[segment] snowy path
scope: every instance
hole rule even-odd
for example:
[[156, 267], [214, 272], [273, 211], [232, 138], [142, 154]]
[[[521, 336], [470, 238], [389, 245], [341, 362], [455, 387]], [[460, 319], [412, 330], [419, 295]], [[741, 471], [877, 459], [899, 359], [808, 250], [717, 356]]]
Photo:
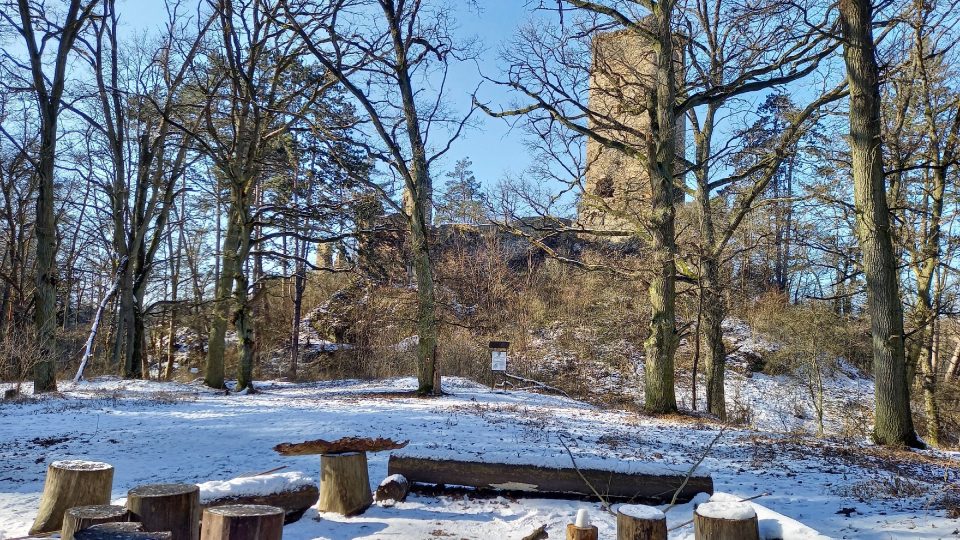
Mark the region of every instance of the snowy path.
[[[691, 419], [657, 419], [619, 411], [603, 411], [577, 401], [521, 392], [499, 393], [460, 379], [444, 381], [450, 396], [432, 400], [376, 394], [413, 389], [413, 379], [369, 382], [345, 381], [306, 384], [264, 383], [260, 394], [227, 396], [193, 385], [107, 380], [62, 386], [66, 397], [0, 405], [0, 537], [24, 535], [35, 514], [47, 463], [60, 458], [100, 459], [116, 466], [113, 498], [122, 498], [134, 485], [157, 482], [200, 482], [267, 470], [284, 465], [316, 476], [319, 460], [314, 456], [283, 458], [271, 450], [279, 442], [358, 435], [411, 439], [410, 452], [473, 458], [551, 461], [570, 465], [557, 436], [568, 442], [581, 465], [620, 462], [639, 467], [648, 462], [686, 472], [717, 433], [717, 426]], [[727, 431], [703, 464], [714, 475], [716, 490], [744, 497], [770, 492], [756, 502], [836, 538], [955, 538], [960, 522], [949, 519], [925, 497], [900, 492], [896, 498], [882, 499], [876, 486], [925, 481], [931, 493], [958, 481], [957, 463], [940, 454], [927, 453], [928, 459], [887, 465], [834, 445], [750, 431]], [[416, 496], [393, 508], [374, 508], [352, 519], [309, 512], [303, 520], [284, 529], [286, 539], [417, 538], [520, 538], [546, 522], [551, 538], [563, 537], [562, 529], [580, 508], [589, 508], [604, 538], [614, 537], [614, 520], [593, 503], [558, 500], [459, 499]], [[386, 474], [387, 454], [370, 454], [370, 478], [374, 487]], [[671, 508], [667, 515], [672, 525], [691, 519], [691, 504]], [[672, 538], [692, 537], [689, 527], [674, 532]], [[845, 508], [857, 509], [851, 516], [836, 513]], [[866, 502], [855, 498], [869, 493]]]

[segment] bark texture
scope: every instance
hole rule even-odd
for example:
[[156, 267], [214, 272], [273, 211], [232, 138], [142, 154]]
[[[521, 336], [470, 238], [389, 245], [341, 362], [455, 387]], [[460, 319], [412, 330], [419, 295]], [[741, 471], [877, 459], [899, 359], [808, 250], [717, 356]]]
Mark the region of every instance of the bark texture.
[[862, 253], [862, 264], [867, 286], [867, 303], [870, 316], [875, 384], [875, 420], [874, 437], [879, 444], [919, 446], [911, 415], [906, 368], [903, 317], [897, 277], [897, 260], [893, 249], [889, 209], [886, 196], [881, 135], [879, 76], [872, 30], [873, 16], [870, 0], [840, 0], [841, 27], [844, 39], [844, 56], [850, 95], [849, 113], [851, 158], [854, 184], [856, 231]]
[[674, 56], [674, 39], [670, 28], [673, 0], [653, 4], [653, 17], [657, 39], [653, 44], [656, 64], [654, 86], [648, 108], [651, 126], [648, 144], [648, 169], [650, 181], [650, 224], [653, 273], [648, 290], [651, 311], [650, 334], [645, 343], [645, 407], [649, 412], [660, 413], [672, 412], [677, 410], [674, 383], [674, 359], [678, 341], [675, 318], [675, 286], [676, 262], [674, 165], [676, 157], [676, 78]]

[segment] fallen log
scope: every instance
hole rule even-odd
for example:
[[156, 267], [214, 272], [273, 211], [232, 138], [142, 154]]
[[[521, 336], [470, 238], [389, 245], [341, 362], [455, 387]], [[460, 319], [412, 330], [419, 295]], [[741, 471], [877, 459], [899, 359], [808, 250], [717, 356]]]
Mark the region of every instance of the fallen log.
[[203, 509], [227, 505], [262, 505], [278, 507], [284, 510], [284, 524], [296, 522], [302, 517], [306, 510], [315, 505], [319, 498], [319, 491], [316, 480], [300, 472], [285, 472], [274, 474], [265, 474], [249, 477], [242, 477], [224, 481], [211, 481], [199, 484], [200, 492], [200, 504]]
[[398, 442], [388, 438], [377, 438], [345, 437], [334, 441], [328, 441], [321, 439], [307, 441], [300, 443], [282, 443], [275, 446], [274, 450], [284, 456], [294, 456], [324, 454], [335, 454], [383, 451], [401, 449], [407, 446], [409, 441]]
[[410, 483], [421, 484], [463, 486], [482, 491], [508, 492], [516, 496], [574, 495], [579, 498], [596, 499], [598, 495], [607, 500], [615, 500], [663, 504], [669, 502], [677, 491], [677, 501], [686, 502], [700, 492], [713, 494], [713, 481], [709, 475], [691, 475], [684, 485], [685, 473], [652, 469], [648, 472], [630, 472], [583, 468], [571, 468], [526, 464], [488, 463], [421, 457], [390, 455], [387, 474], [402, 474]]

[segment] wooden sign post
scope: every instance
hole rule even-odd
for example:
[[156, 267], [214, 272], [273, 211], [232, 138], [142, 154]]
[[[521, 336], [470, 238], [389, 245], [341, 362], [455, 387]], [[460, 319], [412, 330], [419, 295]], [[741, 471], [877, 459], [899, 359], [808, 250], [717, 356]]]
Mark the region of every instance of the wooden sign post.
[[507, 371], [508, 351], [510, 345], [510, 341], [492, 341], [488, 344], [491, 352], [491, 370], [492, 374], [491, 383], [491, 388], [495, 388], [498, 378], [503, 378], [498, 375]]

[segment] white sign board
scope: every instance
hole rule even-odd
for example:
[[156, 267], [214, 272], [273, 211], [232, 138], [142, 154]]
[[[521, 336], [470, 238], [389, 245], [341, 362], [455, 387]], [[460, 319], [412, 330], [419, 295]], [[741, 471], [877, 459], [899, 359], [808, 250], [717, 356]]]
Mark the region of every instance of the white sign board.
[[492, 351], [492, 362], [491, 367], [492, 371], [506, 371], [507, 367], [507, 351]]

